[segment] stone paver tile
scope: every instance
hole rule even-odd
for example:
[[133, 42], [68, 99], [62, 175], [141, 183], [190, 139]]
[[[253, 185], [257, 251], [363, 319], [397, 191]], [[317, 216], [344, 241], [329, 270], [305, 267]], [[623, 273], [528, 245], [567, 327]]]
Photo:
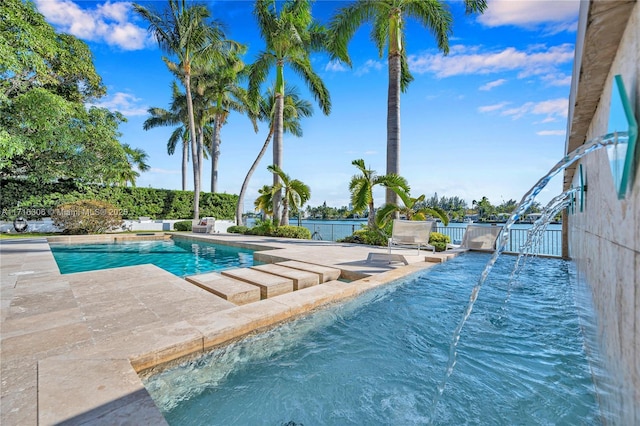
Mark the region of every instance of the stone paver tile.
[[315, 273], [287, 267], [282, 265], [274, 264], [266, 264], [254, 266], [251, 268], [261, 271], [291, 279], [292, 279], [294, 285], [293, 289], [295, 291], [319, 284], [319, 275]]
[[0, 424], [5, 425], [37, 425], [37, 411], [34, 409], [37, 405], [37, 361], [21, 359], [14, 361], [8, 361], [3, 358], [0, 368], [1, 381], [0, 416]]
[[154, 403], [127, 359], [66, 360], [62, 359], [43, 359], [38, 364], [38, 378], [39, 400], [38, 419], [39, 425], [51, 425], [66, 422], [70, 424], [109, 424], [164, 425], [166, 421]]
[[341, 273], [340, 269], [333, 268], [316, 264], [309, 263], [292, 260], [281, 262], [276, 264], [292, 268], [294, 268], [312, 272], [319, 274], [321, 283], [324, 282], [338, 279]]
[[210, 297], [194, 300], [190, 299], [179, 303], [171, 302], [167, 302], [163, 305], [153, 307], [154, 311], [163, 323], [167, 324], [217, 312], [236, 307], [237, 305], [212, 294], [209, 294]]
[[1, 342], [2, 354], [2, 362], [24, 358], [29, 358], [34, 359], [64, 351], [82, 344], [91, 340], [91, 335], [86, 325], [83, 321], [82, 323], [75, 323], [7, 338], [2, 338]]
[[97, 341], [92, 345], [83, 347], [59, 356], [56, 358], [81, 359], [114, 358], [129, 359], [135, 371], [142, 371], [187, 355], [201, 352], [203, 347], [203, 338], [201, 332], [186, 321], [165, 325], [157, 324], [133, 330], [128, 330], [103, 336], [101, 340]]
[[9, 312], [7, 316], [7, 320], [28, 316], [41, 314], [56, 311], [64, 310], [77, 307], [77, 303], [70, 289], [51, 291], [29, 294], [15, 294], [9, 308]]
[[123, 303], [121, 306], [113, 305], [107, 305], [102, 312], [91, 311], [85, 313], [87, 318], [86, 323], [93, 339], [100, 340], [103, 336], [113, 334], [128, 330], [133, 330], [138, 327], [151, 324], [161, 324], [161, 319], [152, 311], [138, 304]]
[[346, 282], [337, 280], [333, 280], [322, 284], [322, 286], [325, 286], [333, 288], [338, 291], [339, 291], [343, 298], [351, 297], [355, 296], [359, 294], [363, 291], [362, 287], [358, 285], [359, 281], [350, 282]]
[[298, 315], [316, 308], [322, 305], [342, 299], [344, 297], [340, 289], [322, 284], [279, 296], [272, 299], [272, 300], [285, 305], [289, 307], [292, 316]]
[[237, 269], [231, 269], [222, 271], [221, 274], [235, 279], [241, 280], [260, 287], [261, 295], [261, 300], [282, 294], [293, 291], [293, 280], [251, 269], [243, 268], [239, 268]]
[[218, 273], [209, 273], [205, 274], [200, 274], [186, 277], [186, 280], [195, 285], [224, 299], [237, 305], [255, 302], [260, 300], [260, 289], [257, 287], [246, 282], [223, 276]]
[[213, 314], [192, 319], [188, 321], [203, 334], [203, 344], [205, 350], [214, 346], [227, 342], [232, 339], [242, 336], [252, 331], [273, 325], [286, 319], [291, 317], [291, 310], [288, 306], [269, 299], [265, 299], [260, 301], [226, 310]]
[[84, 321], [84, 316], [80, 308], [76, 307], [73, 308], [20, 317], [9, 320], [4, 320], [0, 326], [2, 339], [53, 328]]

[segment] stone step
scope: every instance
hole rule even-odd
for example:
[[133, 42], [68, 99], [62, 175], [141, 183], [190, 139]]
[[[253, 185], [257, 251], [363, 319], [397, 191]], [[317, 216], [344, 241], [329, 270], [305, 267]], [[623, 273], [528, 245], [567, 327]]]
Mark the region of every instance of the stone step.
[[277, 265], [285, 266], [291, 268], [315, 273], [319, 275], [320, 283], [323, 283], [329, 281], [336, 280], [340, 277], [341, 273], [339, 269], [303, 262], [290, 260], [292, 261], [277, 262]]
[[249, 268], [240, 268], [236, 269], [231, 269], [220, 272], [222, 275], [246, 282], [252, 285], [259, 287], [260, 291], [261, 299], [264, 299], [293, 291], [293, 280], [253, 269]]
[[212, 272], [212, 273], [201, 274], [185, 277], [186, 280], [224, 299], [237, 305], [241, 305], [261, 300], [261, 295], [260, 288], [251, 284]]
[[293, 280], [293, 289], [294, 291], [320, 284], [319, 283], [319, 275], [315, 273], [287, 267], [282, 265], [274, 264], [265, 264], [263, 265], [253, 266], [252, 269], [291, 279]]

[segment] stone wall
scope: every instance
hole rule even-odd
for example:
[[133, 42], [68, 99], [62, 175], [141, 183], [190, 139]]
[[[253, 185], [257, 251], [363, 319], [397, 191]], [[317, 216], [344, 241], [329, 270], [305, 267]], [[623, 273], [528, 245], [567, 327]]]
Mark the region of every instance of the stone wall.
[[[587, 186], [583, 213], [576, 207], [575, 213], [568, 215], [568, 231], [570, 256], [576, 263], [578, 280], [590, 289], [597, 323], [598, 351], [607, 370], [607, 380], [596, 380], [605, 422], [612, 424], [640, 424], [640, 174], [636, 169], [634, 183], [623, 200], [618, 200], [606, 152], [602, 149], [585, 156], [581, 162]], [[609, 110], [613, 78], [619, 73], [622, 77], [637, 119], [640, 106], [640, 4], [636, 3], [633, 7], [610, 69], [594, 115], [591, 120], [586, 136], [587, 141], [607, 133]], [[604, 23], [599, 27], [590, 31], [602, 31], [603, 38], [609, 24]], [[579, 173], [575, 173], [572, 180], [573, 187], [580, 186]], [[581, 62], [589, 60], [589, 46], [585, 46], [585, 53]], [[581, 77], [579, 85], [589, 84], [589, 78]]]

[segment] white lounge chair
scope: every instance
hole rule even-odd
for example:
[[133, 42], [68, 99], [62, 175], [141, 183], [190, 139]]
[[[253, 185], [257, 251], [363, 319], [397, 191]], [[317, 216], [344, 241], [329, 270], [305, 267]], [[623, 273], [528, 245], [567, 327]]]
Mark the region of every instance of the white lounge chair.
[[197, 221], [194, 219], [192, 223], [192, 232], [197, 233], [212, 233], [215, 229], [215, 218], [211, 217], [205, 217]]
[[497, 239], [503, 227], [495, 225], [488, 226], [484, 225], [468, 225], [463, 236], [463, 238], [460, 245], [452, 244], [447, 244], [446, 249], [461, 249], [483, 251], [495, 251]]
[[421, 221], [399, 220], [397, 219], [393, 221], [392, 235], [388, 240], [388, 252], [390, 255], [392, 246], [417, 246], [418, 254], [419, 256], [421, 247], [435, 252], [435, 247], [429, 244], [430, 235], [435, 221]]

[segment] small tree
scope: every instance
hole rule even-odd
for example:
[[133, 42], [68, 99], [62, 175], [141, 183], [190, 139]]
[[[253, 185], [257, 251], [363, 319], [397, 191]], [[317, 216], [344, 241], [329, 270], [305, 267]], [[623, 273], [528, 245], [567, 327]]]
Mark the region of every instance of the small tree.
[[405, 216], [409, 220], [425, 220], [430, 216], [440, 218], [446, 227], [449, 220], [445, 211], [438, 207], [428, 207], [424, 206], [425, 195], [424, 194], [416, 198], [412, 198], [409, 193], [397, 188], [392, 188], [405, 205], [393, 204], [387, 204], [379, 210], [376, 218], [376, 222], [379, 227], [384, 227], [394, 215], [397, 212]]
[[351, 193], [351, 200], [354, 212], [359, 213], [363, 212], [367, 207], [369, 211], [368, 220], [368, 226], [372, 229], [376, 227], [373, 191], [374, 186], [379, 185], [389, 188], [399, 188], [408, 193], [409, 189], [408, 183], [403, 177], [396, 175], [384, 175], [380, 176], [373, 170], [367, 169], [363, 159], [358, 159], [351, 162], [360, 170], [361, 174], [353, 176], [350, 182], [349, 189]]
[[122, 220], [120, 209], [104, 201], [92, 200], [80, 200], [72, 203], [63, 204], [54, 209], [51, 215], [54, 225], [58, 227], [63, 228], [63, 232], [67, 234], [99, 234], [121, 226]]
[[309, 186], [296, 179], [292, 179], [287, 175], [276, 165], [267, 166], [269, 171], [275, 174], [279, 177], [279, 183], [273, 186], [272, 191], [273, 195], [278, 194], [284, 191], [281, 197], [283, 209], [280, 221], [280, 226], [285, 226], [289, 224], [289, 208], [291, 208], [293, 212], [297, 212], [302, 205], [310, 199], [311, 194]]

